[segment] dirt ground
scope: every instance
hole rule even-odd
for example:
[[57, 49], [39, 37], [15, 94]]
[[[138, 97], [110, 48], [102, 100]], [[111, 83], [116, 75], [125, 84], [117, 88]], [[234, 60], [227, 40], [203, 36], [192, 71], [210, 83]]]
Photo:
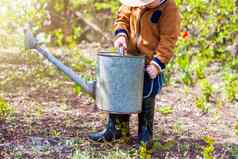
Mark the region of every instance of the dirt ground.
[[[96, 158], [103, 158], [96, 155], [107, 156], [111, 151], [115, 151], [119, 148], [123, 151], [130, 153], [131, 158], [138, 158], [137, 152], [132, 147], [136, 143], [137, 129], [137, 114], [132, 115], [130, 122], [131, 136], [128, 142], [122, 141], [116, 141], [112, 143], [106, 143], [100, 144], [88, 140], [87, 133], [102, 129], [106, 122], [107, 114], [98, 110], [95, 105], [93, 99], [84, 94], [76, 95], [74, 84], [60, 73], [51, 65], [33, 53], [27, 53], [17, 50], [1, 50], [0, 55], [0, 97], [6, 100], [14, 109], [13, 114], [5, 120], [0, 122], [0, 158], [55, 158], [60, 159], [67, 158], [71, 158], [76, 150], [83, 152], [88, 152]], [[172, 158], [181, 159], [186, 158], [190, 159], [203, 158], [209, 146], [202, 138], [206, 137], [214, 141], [214, 144], [210, 145], [211, 153], [215, 158], [220, 159], [238, 158], [238, 138], [235, 132], [235, 125], [238, 120], [238, 101], [231, 103], [221, 103], [218, 107], [215, 102], [209, 103], [208, 113], [203, 113], [194, 106], [195, 99], [198, 94], [199, 90], [196, 86], [192, 88], [188, 88], [178, 83], [164, 87], [157, 99], [154, 127], [154, 140], [155, 146], [152, 158]], [[218, 84], [220, 84], [216, 74], [208, 78]], [[59, 55], [62, 60], [70, 60], [71, 55]], [[168, 114], [161, 112], [161, 108], [171, 108]]]

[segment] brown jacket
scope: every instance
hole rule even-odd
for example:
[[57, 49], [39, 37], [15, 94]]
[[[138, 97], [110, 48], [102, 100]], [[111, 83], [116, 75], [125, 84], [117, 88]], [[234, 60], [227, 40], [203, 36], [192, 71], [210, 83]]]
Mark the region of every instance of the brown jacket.
[[128, 37], [128, 52], [132, 54], [141, 54], [146, 56], [146, 62], [147, 64], [154, 60], [160, 65], [161, 65], [162, 69], [166, 66], [163, 66], [169, 62], [173, 55], [173, 50], [175, 47], [176, 42], [180, 32], [180, 14], [177, 8], [174, 0], [168, 0], [156, 7], [157, 8], [133, 7], [121, 6], [118, 13], [115, 23], [115, 33], [116, 37], [123, 36], [121, 35]]

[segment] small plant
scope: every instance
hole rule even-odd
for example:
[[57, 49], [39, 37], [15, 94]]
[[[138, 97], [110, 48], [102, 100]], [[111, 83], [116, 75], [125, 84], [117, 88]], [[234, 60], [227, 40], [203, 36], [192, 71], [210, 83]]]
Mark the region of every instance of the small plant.
[[[101, 153], [103, 152], [96, 152], [96, 150], [92, 148], [92, 149], [91, 148], [84, 150], [76, 149], [76, 150], [73, 154], [71, 158], [72, 159], [89, 159], [94, 158], [111, 159], [131, 159], [130, 154], [131, 154], [130, 151], [123, 151], [118, 148], [111, 150], [105, 153], [106, 152]], [[133, 151], [132, 153], [134, 153]]]
[[139, 150], [139, 155], [140, 159], [152, 159], [152, 152], [149, 150], [147, 148], [145, 144], [141, 144]]
[[231, 153], [232, 157], [232, 159], [237, 159], [238, 157], [238, 146], [234, 145], [230, 145], [229, 148], [229, 152]]
[[178, 66], [181, 72], [180, 76], [181, 80], [184, 84], [189, 86], [194, 84], [194, 82], [192, 76], [192, 71], [190, 67], [190, 61], [191, 63], [190, 55], [186, 52], [187, 50], [187, 46], [183, 46], [185, 47], [180, 50], [181, 51], [176, 58], [176, 63]]
[[81, 152], [80, 150], [76, 150], [71, 158], [74, 159], [90, 159], [91, 158], [89, 153], [85, 152]]
[[173, 109], [172, 106], [163, 106], [159, 108], [158, 112], [159, 112], [164, 115], [168, 115], [173, 113]]
[[165, 85], [168, 85], [173, 83], [174, 81], [172, 79], [172, 75], [175, 68], [175, 65], [173, 60], [172, 62], [167, 65], [166, 70], [164, 73]]
[[194, 84], [193, 78], [192, 77], [192, 73], [189, 71], [184, 71], [186, 72], [182, 72], [181, 77], [182, 81], [185, 85], [190, 86]]
[[77, 94], [75, 95], [79, 95], [77, 96], [81, 95], [81, 86], [76, 84], [75, 86], [74, 84], [74, 92]]
[[42, 118], [44, 113], [43, 108], [41, 105], [36, 105], [35, 112], [33, 112], [33, 113], [37, 119], [38, 119]]
[[171, 150], [175, 145], [176, 147], [176, 141], [171, 139], [169, 140], [168, 140], [164, 143], [163, 144], [159, 143], [157, 143], [158, 145], [157, 146], [159, 150], [166, 151], [171, 151]]
[[206, 60], [198, 56], [196, 56], [193, 61], [194, 61], [192, 64], [192, 69], [194, 70], [194, 74], [196, 79], [204, 79], [205, 77], [205, 71], [207, 64], [206, 65]]
[[233, 83], [229, 83], [231, 84], [226, 84], [225, 88], [226, 94], [226, 98], [227, 96], [228, 101], [232, 102], [233, 101], [236, 99], [236, 94], [237, 88], [236, 90], [237, 84]]
[[59, 137], [61, 134], [61, 132], [57, 130], [51, 130], [49, 133], [49, 135], [55, 137]]
[[195, 68], [195, 71], [197, 79], [204, 79], [205, 77], [204, 69], [201, 67], [199, 66]]
[[235, 125], [235, 132], [238, 137], [238, 120]]
[[238, 88], [238, 74], [237, 76], [234, 74], [230, 73], [226, 73], [224, 74], [225, 86], [225, 90], [226, 96], [228, 100], [229, 101], [231, 102], [235, 100], [236, 99], [236, 95]]
[[204, 113], [207, 113], [208, 111], [208, 109], [206, 99], [204, 96], [200, 96], [202, 97], [197, 98], [195, 102], [196, 107]]
[[6, 101], [0, 98], [0, 121], [2, 121], [6, 119], [8, 117], [9, 117], [13, 110], [12, 109]]
[[206, 159], [216, 159], [212, 156], [212, 152], [213, 153], [215, 149], [214, 144], [215, 143], [214, 139], [208, 136], [207, 136], [203, 138], [203, 141], [206, 142], [207, 146], [206, 145], [203, 149], [203, 158]]
[[223, 100], [219, 95], [217, 98], [216, 96], [216, 106], [218, 109], [222, 109], [223, 108], [225, 104]]
[[130, 159], [131, 157], [130, 158], [130, 153], [126, 151], [123, 151], [118, 148], [114, 149], [116, 150], [110, 152], [107, 156], [104, 156], [104, 158], [111, 159]]
[[183, 158], [184, 157], [185, 159], [185, 154], [189, 152], [190, 145], [185, 143], [182, 143], [178, 145], [180, 150], [180, 152]]
[[209, 102], [209, 99], [212, 95], [213, 91], [213, 87], [212, 86], [207, 79], [202, 79], [204, 80], [201, 80], [199, 84], [200, 84], [201, 92], [203, 97], [204, 96], [207, 102], [208, 100]]
[[14, 151], [13, 153], [15, 154], [13, 154], [15, 159], [23, 159], [24, 157], [23, 153], [20, 151]]
[[177, 120], [173, 126], [173, 130], [175, 134], [178, 134], [182, 136], [182, 135], [185, 131], [183, 127], [183, 123], [178, 121]]

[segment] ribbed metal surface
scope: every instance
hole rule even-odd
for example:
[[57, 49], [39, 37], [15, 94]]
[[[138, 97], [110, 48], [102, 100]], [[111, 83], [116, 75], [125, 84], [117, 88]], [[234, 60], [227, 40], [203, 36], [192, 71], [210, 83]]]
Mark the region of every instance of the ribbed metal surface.
[[100, 53], [97, 57], [97, 69], [96, 78], [97, 82], [96, 89], [96, 103], [99, 109], [109, 112], [119, 114], [125, 114], [136, 113], [141, 112], [143, 95], [144, 66], [144, 56], [120, 56], [107, 53]]

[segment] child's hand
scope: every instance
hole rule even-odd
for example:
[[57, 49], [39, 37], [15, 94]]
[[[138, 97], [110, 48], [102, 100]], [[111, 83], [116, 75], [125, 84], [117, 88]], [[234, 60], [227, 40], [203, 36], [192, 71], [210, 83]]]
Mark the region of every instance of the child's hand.
[[125, 50], [127, 47], [127, 40], [125, 36], [121, 36], [117, 38], [114, 42], [114, 47], [117, 48], [123, 47]]
[[155, 65], [151, 64], [147, 66], [146, 70], [150, 76], [151, 79], [155, 79], [159, 73], [160, 73], [158, 69]]

